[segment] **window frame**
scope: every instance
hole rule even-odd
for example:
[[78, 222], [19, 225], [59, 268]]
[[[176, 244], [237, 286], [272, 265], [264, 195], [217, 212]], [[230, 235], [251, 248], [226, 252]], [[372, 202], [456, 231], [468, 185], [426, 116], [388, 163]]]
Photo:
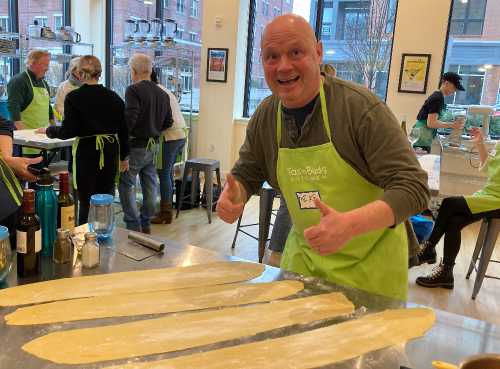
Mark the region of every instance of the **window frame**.
[[184, 14], [185, 8], [185, 0], [177, 0], [176, 5], [176, 13], [180, 14]]
[[[2, 30], [2, 32], [9, 32], [9, 28], [10, 28], [9, 24], [10, 22], [9, 20], [10, 16], [8, 15], [3, 15], [1, 16], [0, 17], [0, 26]], [[5, 28], [3, 24], [3, 23], [5, 23]]]
[[[35, 20], [38, 21], [38, 25], [42, 27], [47, 27], [48, 25], [48, 16], [44, 15], [45, 16], [34, 16], [32, 20], [34, 22]], [[45, 21], [41, 23], [40, 24], [40, 20]]]
[[[53, 14], [54, 22], [54, 31], [56, 31], [62, 27], [64, 26], [64, 15], [61, 13], [55, 13]], [[60, 26], [57, 25], [57, 19], [59, 19], [60, 17]]]
[[199, 16], [199, 0], [191, 0], [190, 15], [190, 17], [194, 18], [198, 18]]
[[[451, 3], [451, 11], [449, 23], [449, 34], [453, 36], [468, 36], [472, 37], [477, 36], [482, 36], [484, 29], [484, 24], [488, 0], [484, 0], [484, 7], [481, 18], [469, 18], [470, 8], [471, 10], [471, 5], [473, 0], [470, 0], [464, 3], [465, 7], [465, 11], [464, 18], [460, 18], [454, 19], [453, 16], [453, 8], [454, 2], [459, 0], [453, 0]], [[467, 32], [468, 25], [474, 23], [481, 23], [481, 29], [479, 33], [471, 33]], [[451, 31], [453, 23], [463, 23], [463, 33], [452, 33]]]

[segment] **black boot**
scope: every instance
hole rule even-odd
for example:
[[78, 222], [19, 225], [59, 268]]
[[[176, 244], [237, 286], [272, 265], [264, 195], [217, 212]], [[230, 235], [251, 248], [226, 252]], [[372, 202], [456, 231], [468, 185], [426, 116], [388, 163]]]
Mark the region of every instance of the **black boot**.
[[419, 277], [416, 279], [416, 283], [421, 286], [431, 288], [440, 287], [448, 289], [453, 289], [454, 287], [453, 267], [445, 265], [441, 263], [436, 267], [434, 269], [430, 275], [426, 276]]
[[418, 265], [420, 265], [426, 263], [431, 264], [435, 264], [437, 259], [437, 255], [435, 249], [435, 247], [431, 245], [428, 241], [425, 241], [423, 245], [420, 246], [420, 250], [417, 253], [418, 261]]

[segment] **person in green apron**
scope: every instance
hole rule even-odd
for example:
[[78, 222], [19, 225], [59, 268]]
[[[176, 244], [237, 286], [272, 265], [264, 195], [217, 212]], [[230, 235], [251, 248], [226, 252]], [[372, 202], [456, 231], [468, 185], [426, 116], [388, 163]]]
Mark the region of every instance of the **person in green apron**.
[[463, 128], [463, 120], [458, 120], [448, 123], [441, 120], [446, 109], [446, 105], [444, 101], [445, 97], [454, 94], [457, 90], [461, 91], [465, 90], [461, 83], [461, 78], [457, 73], [451, 72], [447, 72], [442, 75], [440, 83], [439, 90], [435, 91], [426, 99], [417, 116], [417, 120], [413, 128], [412, 136], [418, 137], [413, 144], [413, 148], [420, 148], [430, 153], [433, 139], [436, 137], [438, 128], [446, 128], [459, 129]]
[[443, 259], [429, 275], [421, 276], [416, 279], [417, 284], [424, 287], [440, 287], [450, 289], [454, 287], [453, 269], [461, 244], [461, 231], [465, 226], [481, 220], [485, 217], [500, 217], [500, 147], [498, 143], [494, 152], [488, 154], [480, 128], [472, 128], [470, 132], [480, 155], [480, 169], [488, 174], [487, 184], [480, 190], [471, 195], [445, 198], [442, 203], [430, 238], [422, 246], [418, 254], [420, 264], [427, 263], [432, 264], [436, 262], [437, 258], [435, 247], [444, 234], [444, 240]]
[[313, 31], [305, 19], [296, 15], [288, 14], [275, 18], [266, 28], [261, 42], [262, 58], [266, 81], [274, 93], [260, 104], [250, 120], [245, 141], [217, 204], [217, 213], [222, 220], [231, 223], [238, 219], [249, 196], [256, 193], [264, 180], [284, 196], [293, 224], [287, 240], [281, 262], [281, 268], [309, 276], [316, 276], [341, 285], [350, 286], [376, 294], [404, 300], [407, 294], [408, 236], [403, 223], [411, 215], [425, 208], [429, 199], [426, 177], [396, 119], [387, 107], [373, 94], [362, 86], [321, 73], [322, 45], [316, 39]]
[[61, 126], [53, 126], [37, 130], [38, 133], [46, 133], [49, 138], [67, 139], [76, 137], [73, 147], [73, 165], [72, 169], [73, 181], [73, 186], [77, 191], [79, 203], [78, 225], [87, 223], [90, 204], [90, 197], [95, 194], [109, 194], [114, 195], [119, 172], [119, 160], [126, 157], [128, 137], [124, 113], [125, 105], [119, 95], [99, 83], [102, 69], [99, 59], [91, 55], [86, 55], [79, 58], [77, 74], [83, 85], [67, 94], [64, 104], [64, 118]]
[[[28, 54], [26, 65], [27, 69], [13, 77], [9, 82], [8, 87], [8, 106], [12, 119], [15, 121], [16, 129], [35, 129], [47, 126], [48, 122], [53, 122], [53, 112], [50, 103], [49, 87], [44, 77], [49, 68], [50, 58], [50, 53], [43, 50], [33, 50]], [[33, 155], [39, 154], [39, 150], [28, 148], [23, 148], [23, 154]]]
[[0, 224], [8, 228], [11, 240], [11, 246], [15, 248], [15, 228], [17, 216], [17, 211], [22, 202], [22, 189], [17, 177], [27, 181], [36, 181], [37, 177], [28, 171], [28, 165], [40, 163], [42, 157], [30, 158], [16, 157], [12, 156], [13, 145], [12, 142], [12, 136], [14, 128], [14, 122], [8, 120], [0, 116], [0, 212]]

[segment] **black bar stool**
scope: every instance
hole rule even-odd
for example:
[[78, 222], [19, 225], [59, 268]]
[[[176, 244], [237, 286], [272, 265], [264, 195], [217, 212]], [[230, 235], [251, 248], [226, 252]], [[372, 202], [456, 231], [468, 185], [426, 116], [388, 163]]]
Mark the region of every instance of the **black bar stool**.
[[217, 160], [201, 158], [194, 158], [186, 161], [184, 165], [184, 169], [181, 190], [181, 198], [177, 202], [176, 218], [178, 217], [183, 203], [185, 199], [184, 196], [187, 180], [190, 170], [192, 179], [191, 184], [191, 205], [194, 205], [195, 191], [195, 181], [199, 181], [199, 172], [204, 172], [205, 183], [204, 184], [204, 190], [207, 197], [207, 213], [209, 225], [211, 222], [213, 195], [213, 173], [215, 170], [217, 182], [220, 189], [222, 189], [220, 174], [220, 162]]
[[[237, 237], [239, 232], [242, 232], [258, 241], [258, 250], [259, 262], [261, 262], [264, 256], [266, 244], [268, 240], [269, 230], [271, 223], [271, 216], [274, 208], [272, 208], [274, 199], [279, 193], [271, 187], [267, 182], [265, 182], [259, 192], [259, 222], [245, 225], [241, 225], [241, 221], [243, 214], [239, 217], [234, 238], [231, 246], [234, 250]], [[249, 233], [241, 228], [255, 226], [259, 225], [257, 237]]]
[[[474, 301], [481, 287], [484, 278], [500, 279], [499, 277], [491, 276], [486, 274], [487, 269], [490, 261], [500, 263], [500, 261], [491, 259], [492, 255], [500, 229], [500, 218], [484, 218], [481, 224], [480, 230], [473, 254], [467, 274], [465, 279], [469, 279], [473, 270], [476, 270], [477, 274], [473, 289], [472, 298]], [[479, 257], [479, 262], [477, 262]], [[476, 263], [478, 264], [476, 268]]]

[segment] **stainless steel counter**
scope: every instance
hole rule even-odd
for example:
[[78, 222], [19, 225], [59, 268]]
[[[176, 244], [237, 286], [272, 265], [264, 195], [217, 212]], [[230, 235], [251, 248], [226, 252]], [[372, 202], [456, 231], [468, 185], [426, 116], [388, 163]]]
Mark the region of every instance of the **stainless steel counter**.
[[[349, 368], [398, 369], [402, 365], [412, 368], [431, 368], [431, 361], [438, 359], [457, 363], [464, 357], [474, 353], [500, 351], [500, 328], [484, 322], [436, 310], [437, 323], [425, 337], [409, 342], [405, 347], [395, 347], [378, 351], [340, 364], [327, 366], [330, 368], [351, 369]], [[236, 260], [237, 258], [226, 256], [193, 246], [184, 246], [167, 240], [164, 254], [154, 255], [139, 262], [112, 251], [113, 241], [101, 246], [101, 263], [98, 268], [90, 270], [82, 270], [78, 263], [73, 270], [70, 265], [55, 265], [44, 259], [42, 276], [35, 280], [46, 280], [64, 277], [165, 267], [184, 266], [223, 260]], [[5, 326], [3, 317], [15, 308], [0, 308], [0, 369], [22, 368], [27, 369], [84, 368], [101, 368], [110, 364], [110, 362], [92, 365], [64, 366], [41, 360], [24, 352], [20, 347], [30, 340], [45, 334], [63, 329], [95, 326], [144, 319], [145, 317], [110, 318], [83, 322], [64, 323], [22, 327]], [[284, 273], [278, 268], [267, 267], [262, 276], [253, 281], [258, 282], [286, 279], [299, 279], [305, 282], [306, 289], [298, 295], [302, 296], [340, 290], [354, 303], [357, 309], [356, 315], [404, 306], [401, 302], [350, 288], [346, 288], [312, 278], [303, 278], [291, 273]], [[277, 337], [336, 323], [340, 319], [334, 319], [304, 326], [296, 326], [275, 330], [254, 336], [169, 354], [147, 356], [140, 360], [155, 360], [268, 338]], [[15, 268], [1, 288], [32, 282], [36, 279], [17, 280]], [[125, 242], [127, 232], [122, 229], [116, 229], [114, 236], [114, 242]], [[128, 360], [112, 362], [117, 364]]]

